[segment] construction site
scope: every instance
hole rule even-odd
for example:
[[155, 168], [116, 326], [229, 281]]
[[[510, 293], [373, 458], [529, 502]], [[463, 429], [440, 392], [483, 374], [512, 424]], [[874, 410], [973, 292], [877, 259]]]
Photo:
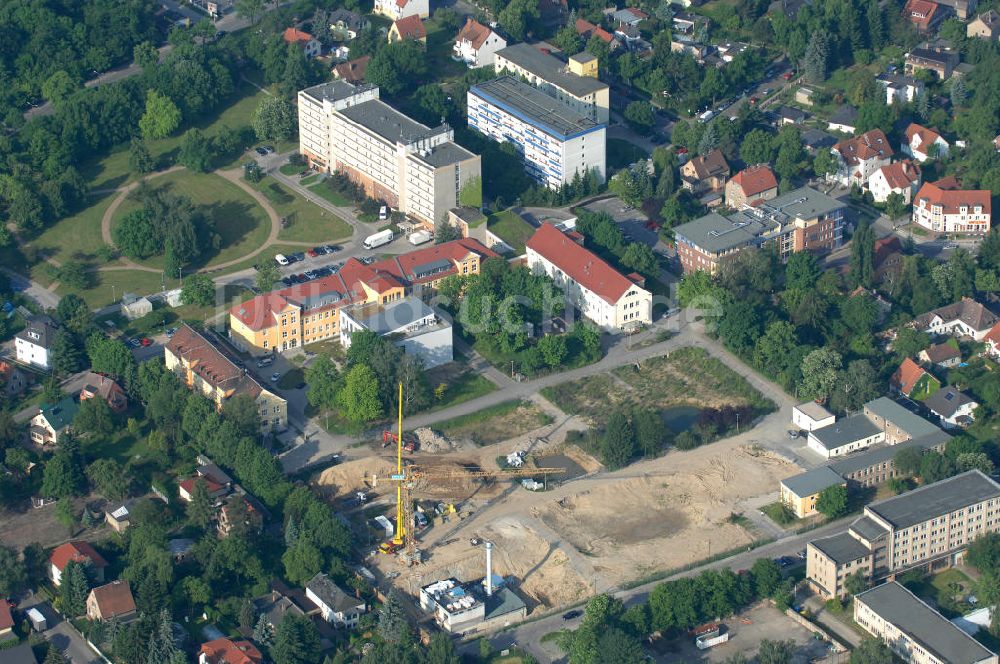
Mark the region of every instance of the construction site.
[[[762, 535], [742, 513], [756, 510], [747, 503], [774, 492], [781, 479], [801, 471], [794, 463], [741, 435], [689, 451], [672, 451], [660, 458], [638, 462], [618, 472], [600, 473], [601, 463], [565, 440], [567, 431], [585, 429], [589, 424], [578, 416], [565, 414], [540, 428], [490, 447], [455, 446], [436, 432], [387, 436], [391, 444], [380, 454], [348, 461], [325, 470], [315, 479], [334, 500], [354, 501], [354, 524], [384, 517], [384, 525], [374, 528], [367, 562], [425, 607], [443, 628], [469, 632], [516, 620], [518, 615], [549, 610], [663, 571], [679, 568], [722, 552], [748, 546]], [[505, 600], [500, 615], [490, 609], [499, 602], [484, 590], [490, 577]], [[490, 572], [484, 572], [487, 542], [490, 549]], [[404, 444], [412, 440], [411, 453], [404, 456]], [[361, 504], [354, 498], [360, 491], [366, 498]]]

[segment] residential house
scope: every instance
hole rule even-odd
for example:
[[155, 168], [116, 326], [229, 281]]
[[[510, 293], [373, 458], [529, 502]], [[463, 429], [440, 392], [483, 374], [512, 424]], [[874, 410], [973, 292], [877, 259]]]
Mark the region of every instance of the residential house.
[[967, 37], [994, 40], [1000, 38], [1000, 14], [995, 10], [992, 9], [979, 15], [967, 25]]
[[727, 64], [732, 62], [737, 55], [747, 51], [750, 47], [749, 43], [739, 42], [724, 42], [713, 45], [722, 62]]
[[984, 336], [983, 341], [986, 345], [986, 353], [994, 359], [1000, 359], [1000, 323], [998, 323]]
[[408, 16], [415, 15], [424, 19], [430, 17], [429, 4], [429, 0], [375, 0], [373, 13], [384, 16], [390, 20], [395, 21]]
[[40, 407], [40, 411], [31, 419], [30, 430], [30, 437], [33, 442], [40, 445], [58, 444], [62, 435], [72, 430], [72, 424], [79, 407], [77, 403], [72, 396], [67, 396], [55, 404], [44, 404]]
[[198, 659], [198, 664], [263, 664], [264, 657], [254, 644], [246, 640], [233, 641], [224, 637], [201, 644]]
[[935, 28], [943, 17], [944, 12], [940, 11], [936, 2], [929, 0], [908, 0], [904, 8], [903, 15], [918, 33], [929, 33]]
[[869, 179], [868, 186], [875, 202], [884, 203], [892, 193], [900, 194], [906, 204], [910, 204], [914, 194], [921, 181], [921, 168], [907, 159], [882, 166], [875, 171]]
[[628, 49], [633, 51], [642, 40], [640, 31], [637, 27], [629, 25], [620, 25], [615, 28], [614, 33], [615, 38]]
[[1000, 531], [1000, 485], [979, 471], [973, 470], [933, 483], [927, 484], [907, 493], [871, 503], [864, 508], [863, 515], [853, 522], [846, 532], [812, 541], [807, 545], [806, 576], [812, 589], [825, 599], [845, 597], [845, 578], [858, 571], [873, 584], [912, 569], [927, 571], [960, 564], [970, 543], [982, 534]]
[[332, 71], [334, 79], [341, 80], [354, 84], [363, 83], [366, 72], [371, 56], [366, 55], [358, 58], [341, 63], [335, 66]]
[[628, 7], [623, 9], [615, 11], [612, 15], [612, 19], [620, 26], [626, 26], [637, 27], [644, 20], [648, 19], [649, 15], [645, 12], [639, 9], [632, 7]]
[[743, 249], [774, 243], [783, 261], [796, 251], [808, 251], [819, 254], [829, 252], [841, 245], [845, 220], [845, 204], [809, 187], [802, 187], [767, 201], [759, 201], [757, 205], [725, 216], [714, 212], [674, 229], [678, 255], [685, 273], [702, 270], [715, 274], [722, 264], [733, 260]]
[[111, 410], [117, 413], [122, 413], [127, 409], [128, 400], [123, 388], [111, 378], [103, 374], [89, 372], [85, 377], [85, 383], [79, 394], [80, 403], [91, 398], [99, 398], [105, 401]]
[[4, 599], [0, 599], [0, 644], [11, 639], [16, 639], [18, 635], [15, 635], [13, 630], [15, 625], [11, 611], [11, 604]]
[[857, 109], [850, 105], [844, 104], [837, 109], [829, 118], [827, 126], [829, 130], [853, 135], [856, 131], [856, 126], [858, 115]]
[[950, 304], [920, 315], [916, 317], [912, 324], [915, 329], [935, 335], [947, 335], [957, 337], [970, 337], [976, 341], [982, 341], [1000, 320], [998, 316], [977, 301], [964, 296], [959, 302]]
[[801, 110], [790, 106], [783, 106], [778, 109], [776, 116], [779, 126], [790, 125], [800, 125], [806, 121], [808, 114]]
[[931, 158], [942, 158], [947, 157], [949, 150], [949, 144], [936, 130], [927, 128], [912, 122], [904, 132], [904, 140], [901, 146], [901, 151], [922, 163]]
[[259, 616], [263, 616], [266, 621], [275, 631], [286, 614], [291, 614], [298, 617], [304, 617], [310, 612], [315, 611], [314, 603], [306, 597], [303, 591], [299, 589], [292, 590], [279, 581], [274, 581], [271, 586], [271, 591], [264, 595], [253, 599], [254, 612]]
[[582, 315], [609, 332], [649, 325], [652, 321], [652, 294], [643, 288], [644, 280], [638, 274], [624, 276], [595, 254], [583, 246], [583, 237], [574, 231], [565, 234], [550, 223], [544, 223], [526, 243], [527, 266], [536, 274], [542, 273], [552, 278]]
[[365, 602], [347, 593], [338, 586], [325, 573], [318, 573], [306, 586], [306, 597], [319, 607], [322, 618], [331, 624], [349, 629], [356, 626], [360, 618], [368, 610]]
[[131, 524], [130, 520], [131, 514], [131, 509], [134, 504], [133, 500], [128, 500], [118, 505], [109, 507], [105, 511], [105, 521], [114, 531], [120, 534], [129, 528]]
[[839, 475], [828, 467], [823, 466], [816, 469], [787, 478], [780, 482], [780, 500], [787, 507], [799, 518], [805, 518], [817, 513], [816, 503], [821, 493], [828, 488], [835, 486], [846, 486], [847, 482]]
[[815, 156], [815, 154], [821, 150], [828, 150], [837, 143], [838, 138], [824, 131], [813, 128], [806, 128], [801, 133], [801, 138], [804, 146], [809, 154]]
[[890, 378], [890, 388], [895, 392], [910, 398], [922, 399], [935, 392], [941, 387], [941, 382], [910, 358], [905, 358], [901, 364]]
[[246, 370], [239, 367], [203, 336], [185, 323], [174, 334], [164, 348], [166, 368], [178, 374], [188, 389], [199, 392], [210, 399], [219, 412], [232, 397], [245, 396], [255, 403], [260, 414], [262, 431], [280, 431], [287, 427], [287, 401], [261, 386]]
[[454, 56], [466, 63], [468, 67], [475, 68], [494, 65], [496, 51], [507, 47], [507, 41], [501, 36], [489, 27], [483, 25], [469, 16], [466, 22], [458, 34], [453, 47]]
[[235, 485], [233, 494], [228, 497], [217, 513], [217, 530], [220, 537], [226, 537], [235, 530], [257, 534], [261, 532], [265, 522], [271, 516], [263, 505], [253, 496], [249, 494], [239, 485]]
[[708, 18], [700, 15], [684, 11], [676, 11], [671, 20], [673, 33], [685, 34], [689, 35], [693, 34], [702, 26], [708, 28], [710, 22]]
[[921, 361], [936, 366], [944, 368], [950, 368], [956, 366], [961, 363], [962, 357], [958, 345], [954, 340], [942, 343], [934, 344], [920, 352], [918, 356]]
[[939, 181], [934, 183], [925, 183], [917, 193], [913, 204], [912, 221], [925, 229], [941, 234], [974, 234], [983, 235], [989, 231], [991, 226], [991, 192], [987, 190], [971, 190], [947, 189], [941, 186], [943, 182]]
[[15, 365], [4, 360], [0, 360], [0, 394], [8, 399], [12, 399], [23, 393], [28, 388], [28, 379], [25, 373]]
[[100, 583], [104, 582], [105, 571], [108, 566], [107, 561], [93, 549], [90, 543], [82, 540], [74, 540], [53, 548], [49, 560], [48, 574], [54, 585], [59, 586], [61, 582], [61, 578], [67, 564], [72, 561], [85, 565], [88, 571], [88, 576], [94, 581]]
[[799, 430], [810, 431], [835, 423], [835, 416], [820, 404], [814, 401], [809, 401], [793, 407], [792, 416], [792, 422]]
[[949, 386], [939, 390], [925, 400], [924, 405], [934, 414], [939, 417], [944, 428], [966, 427], [975, 419], [973, 414], [979, 404], [965, 393], [953, 387]]
[[940, 80], [946, 80], [951, 76], [958, 61], [958, 54], [943, 47], [916, 47], [904, 56], [904, 72], [910, 76], [921, 70], [927, 70], [935, 73]]
[[707, 192], [713, 193], [721, 191], [725, 186], [726, 181], [730, 174], [730, 168], [720, 149], [715, 149], [704, 155], [697, 155], [681, 166], [680, 171], [683, 187], [697, 195]]
[[54, 341], [58, 328], [50, 317], [43, 315], [31, 317], [27, 322], [26, 327], [15, 335], [15, 357], [18, 362], [46, 370], [51, 368], [49, 351]]
[[198, 481], [204, 481], [210, 495], [216, 500], [223, 498], [233, 489], [234, 483], [230, 476], [215, 464], [207, 461], [204, 457], [199, 457], [200, 464], [193, 476], [182, 480], [179, 484], [179, 495], [182, 501], [191, 502], [195, 486]]
[[683, 35], [674, 35], [670, 42], [671, 52], [676, 53], [690, 55], [699, 63], [703, 63], [710, 51], [710, 47], [694, 38]]
[[893, 235], [875, 241], [874, 277], [876, 282], [882, 284], [892, 284], [898, 279], [902, 266], [904, 254], [901, 241], [897, 236]]
[[737, 173], [725, 184], [725, 202], [728, 207], [739, 210], [745, 207], [754, 205], [757, 201], [775, 199], [778, 194], [778, 182], [767, 164], [760, 164], [751, 166]]
[[350, 41], [356, 38], [360, 32], [367, 28], [370, 24], [367, 18], [362, 14], [346, 9], [340, 8], [333, 11], [329, 14], [330, 25], [330, 29], [334, 38], [338, 41]]
[[978, 0], [936, 0], [941, 9], [947, 7], [960, 21], [967, 21], [975, 12], [978, 4]]
[[850, 454], [883, 442], [892, 445], [915, 438], [932, 434], [939, 431], [937, 427], [886, 397], [881, 397], [865, 404], [862, 411], [826, 426], [810, 431], [807, 437], [807, 446], [825, 458], [829, 459]]
[[929, 664], [938, 662], [953, 664], [997, 664], [998, 656], [989, 650], [902, 585], [893, 580], [856, 595], [853, 602], [853, 621], [877, 640], [884, 643], [906, 664]]
[[893, 73], [882, 73], [875, 78], [885, 89], [887, 106], [896, 103], [913, 103], [924, 91], [925, 87], [923, 82], [909, 76]]
[[114, 619], [124, 623], [137, 618], [137, 612], [136, 607], [128, 580], [116, 580], [110, 583], [92, 589], [86, 598], [86, 614], [88, 619], [92, 621], [104, 621]]
[[607, 44], [610, 50], [614, 50], [621, 45], [613, 35], [603, 28], [581, 18], [577, 18], [574, 24], [574, 26], [579, 36], [586, 42], [592, 37], [596, 37]]
[[123, 315], [129, 320], [135, 320], [144, 316], [152, 312], [153, 308], [152, 303], [147, 297], [127, 292], [123, 294], [120, 304], [120, 308]]
[[395, 20], [388, 32], [387, 38], [390, 43], [411, 39], [426, 45], [427, 35], [425, 27], [420, 16], [416, 15], [411, 15]]
[[884, 132], [876, 128], [855, 137], [838, 142], [831, 150], [837, 161], [837, 172], [827, 177], [845, 187], [856, 185], [862, 188], [867, 187], [869, 179], [878, 169], [889, 164], [894, 153]]
[[349, 45], [345, 44], [340, 44], [333, 47], [330, 52], [332, 61], [339, 63], [345, 62], [350, 59], [351, 50]]

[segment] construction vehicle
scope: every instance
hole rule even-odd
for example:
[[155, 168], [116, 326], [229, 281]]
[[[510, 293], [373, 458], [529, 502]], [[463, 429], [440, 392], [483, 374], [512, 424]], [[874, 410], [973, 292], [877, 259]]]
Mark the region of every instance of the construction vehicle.
[[[392, 553], [405, 547], [402, 557], [410, 565], [419, 563], [422, 559], [422, 553], [416, 548], [412, 491], [417, 480], [458, 479], [482, 479], [486, 480], [540, 476], [544, 477], [565, 472], [563, 468], [523, 468], [493, 471], [446, 469], [442, 470], [426, 469], [414, 464], [404, 466], [402, 454], [404, 450], [403, 419], [403, 384], [399, 382], [398, 420], [396, 434], [387, 431], [383, 433], [384, 444], [393, 439], [397, 445], [396, 472], [380, 479], [395, 482], [397, 490], [396, 513], [396, 526], [393, 539], [380, 545], [379, 549], [385, 553]], [[371, 478], [371, 487], [376, 487], [380, 478], [375, 474]], [[448, 504], [448, 511], [455, 512], [454, 505]]]
[[[403, 451], [410, 453], [414, 452], [419, 448], [419, 444], [413, 434], [403, 434]], [[383, 430], [383, 448], [387, 447], [390, 443], [394, 443], [398, 442], [398, 435], [388, 430]]]

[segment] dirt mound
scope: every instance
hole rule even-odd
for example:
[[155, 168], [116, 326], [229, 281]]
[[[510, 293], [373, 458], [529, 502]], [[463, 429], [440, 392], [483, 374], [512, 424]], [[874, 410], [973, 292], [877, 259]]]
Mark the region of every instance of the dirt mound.
[[413, 431], [413, 434], [416, 438], [419, 444], [419, 448], [422, 452], [431, 453], [444, 453], [454, 451], [456, 448], [453, 442], [447, 437], [434, 431], [428, 427], [421, 427]]

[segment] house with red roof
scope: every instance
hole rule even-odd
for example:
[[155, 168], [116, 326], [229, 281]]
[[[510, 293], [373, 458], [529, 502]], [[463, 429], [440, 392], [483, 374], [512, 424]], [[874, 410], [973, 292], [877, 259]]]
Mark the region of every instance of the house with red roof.
[[869, 178], [880, 168], [889, 164], [894, 153], [888, 139], [882, 130], [876, 128], [855, 137], [838, 142], [830, 149], [838, 164], [837, 172], [827, 177], [846, 187], [854, 185], [864, 188], [868, 185]]
[[283, 351], [304, 344], [341, 337], [341, 310], [354, 304], [374, 304], [385, 306], [411, 295], [420, 295], [423, 291], [436, 289], [441, 280], [452, 275], [478, 274], [482, 260], [498, 255], [473, 238], [463, 238], [395, 256], [367, 265], [354, 258], [348, 259], [336, 274], [257, 296], [230, 309], [230, 339], [239, 348], [257, 354]]
[[926, 33], [932, 30], [940, 21], [943, 18], [944, 12], [940, 10], [937, 3], [930, 0], [908, 0], [904, 8], [903, 15], [918, 32], [922, 33]]
[[262, 653], [250, 641], [244, 640], [233, 641], [224, 637], [202, 644], [199, 654], [198, 664], [262, 664], [264, 660]]
[[322, 53], [322, 45], [313, 35], [293, 27], [289, 27], [284, 31], [283, 36], [284, 41], [289, 44], [295, 44], [300, 47], [308, 58], [316, 57]]
[[49, 568], [49, 575], [54, 585], [60, 586], [62, 574], [67, 564], [71, 561], [83, 564], [88, 568], [88, 574], [94, 581], [103, 582], [105, 570], [108, 566], [107, 562], [88, 542], [81, 540], [73, 540], [57, 547], [50, 553]]
[[112, 411], [119, 413], [124, 412], [128, 405], [128, 399], [122, 387], [110, 377], [90, 371], [85, 378], [84, 386], [79, 393], [79, 399], [81, 403], [89, 398], [99, 398], [104, 400]]
[[487, 66], [493, 66], [496, 52], [507, 46], [507, 41], [501, 36], [490, 28], [469, 17], [457, 36], [453, 48], [454, 56], [464, 62], [471, 68], [477, 68]]
[[333, 77], [353, 84], [363, 82], [371, 56], [367, 55], [342, 63], [335, 66], [332, 71]]
[[951, 234], [984, 234], [991, 229], [991, 192], [987, 190], [965, 190], [942, 187], [942, 181], [932, 183], [925, 183], [917, 193], [913, 204], [912, 221], [926, 229], [936, 233]]
[[592, 37], [596, 37], [610, 46], [611, 51], [620, 46], [620, 42], [609, 32], [603, 28], [584, 19], [578, 18], [575, 22], [574, 26], [578, 34], [584, 41], [588, 41]]
[[907, 205], [911, 202], [913, 194], [920, 185], [921, 177], [921, 168], [909, 160], [903, 160], [898, 162], [894, 162], [881, 167], [873, 173], [869, 180], [868, 186], [875, 202], [885, 203], [891, 193], [900, 193]]
[[910, 398], [921, 400], [936, 392], [941, 386], [940, 382], [911, 358], [906, 358], [892, 375], [890, 379], [890, 388], [896, 392]]
[[375, 0], [373, 13], [384, 16], [390, 20], [395, 21], [408, 16], [415, 15], [421, 18], [429, 18], [430, 14], [429, 7], [429, 0]]
[[904, 139], [901, 146], [901, 151], [922, 163], [933, 157], [947, 158], [950, 145], [936, 130], [927, 128], [915, 123], [911, 123], [904, 132]]
[[576, 232], [564, 233], [550, 223], [544, 223], [526, 243], [527, 266], [535, 273], [548, 275], [560, 287], [582, 316], [590, 320], [603, 329], [612, 332], [648, 325], [652, 323], [652, 294], [643, 288], [644, 280], [639, 274], [623, 275], [583, 245], [583, 236]]
[[128, 580], [117, 580], [105, 585], [97, 587], [91, 590], [86, 601], [87, 619], [94, 621], [102, 621], [114, 618], [122, 622], [127, 622], [137, 617], [136, 607]]
[[414, 40], [426, 45], [427, 35], [426, 29], [420, 16], [414, 14], [395, 20], [388, 32], [387, 38], [390, 43], [406, 40]]
[[737, 173], [725, 185], [725, 202], [728, 207], [739, 210], [747, 206], [751, 206], [757, 201], [774, 199], [778, 194], [778, 185], [775, 175], [767, 164], [759, 164], [747, 168]]

